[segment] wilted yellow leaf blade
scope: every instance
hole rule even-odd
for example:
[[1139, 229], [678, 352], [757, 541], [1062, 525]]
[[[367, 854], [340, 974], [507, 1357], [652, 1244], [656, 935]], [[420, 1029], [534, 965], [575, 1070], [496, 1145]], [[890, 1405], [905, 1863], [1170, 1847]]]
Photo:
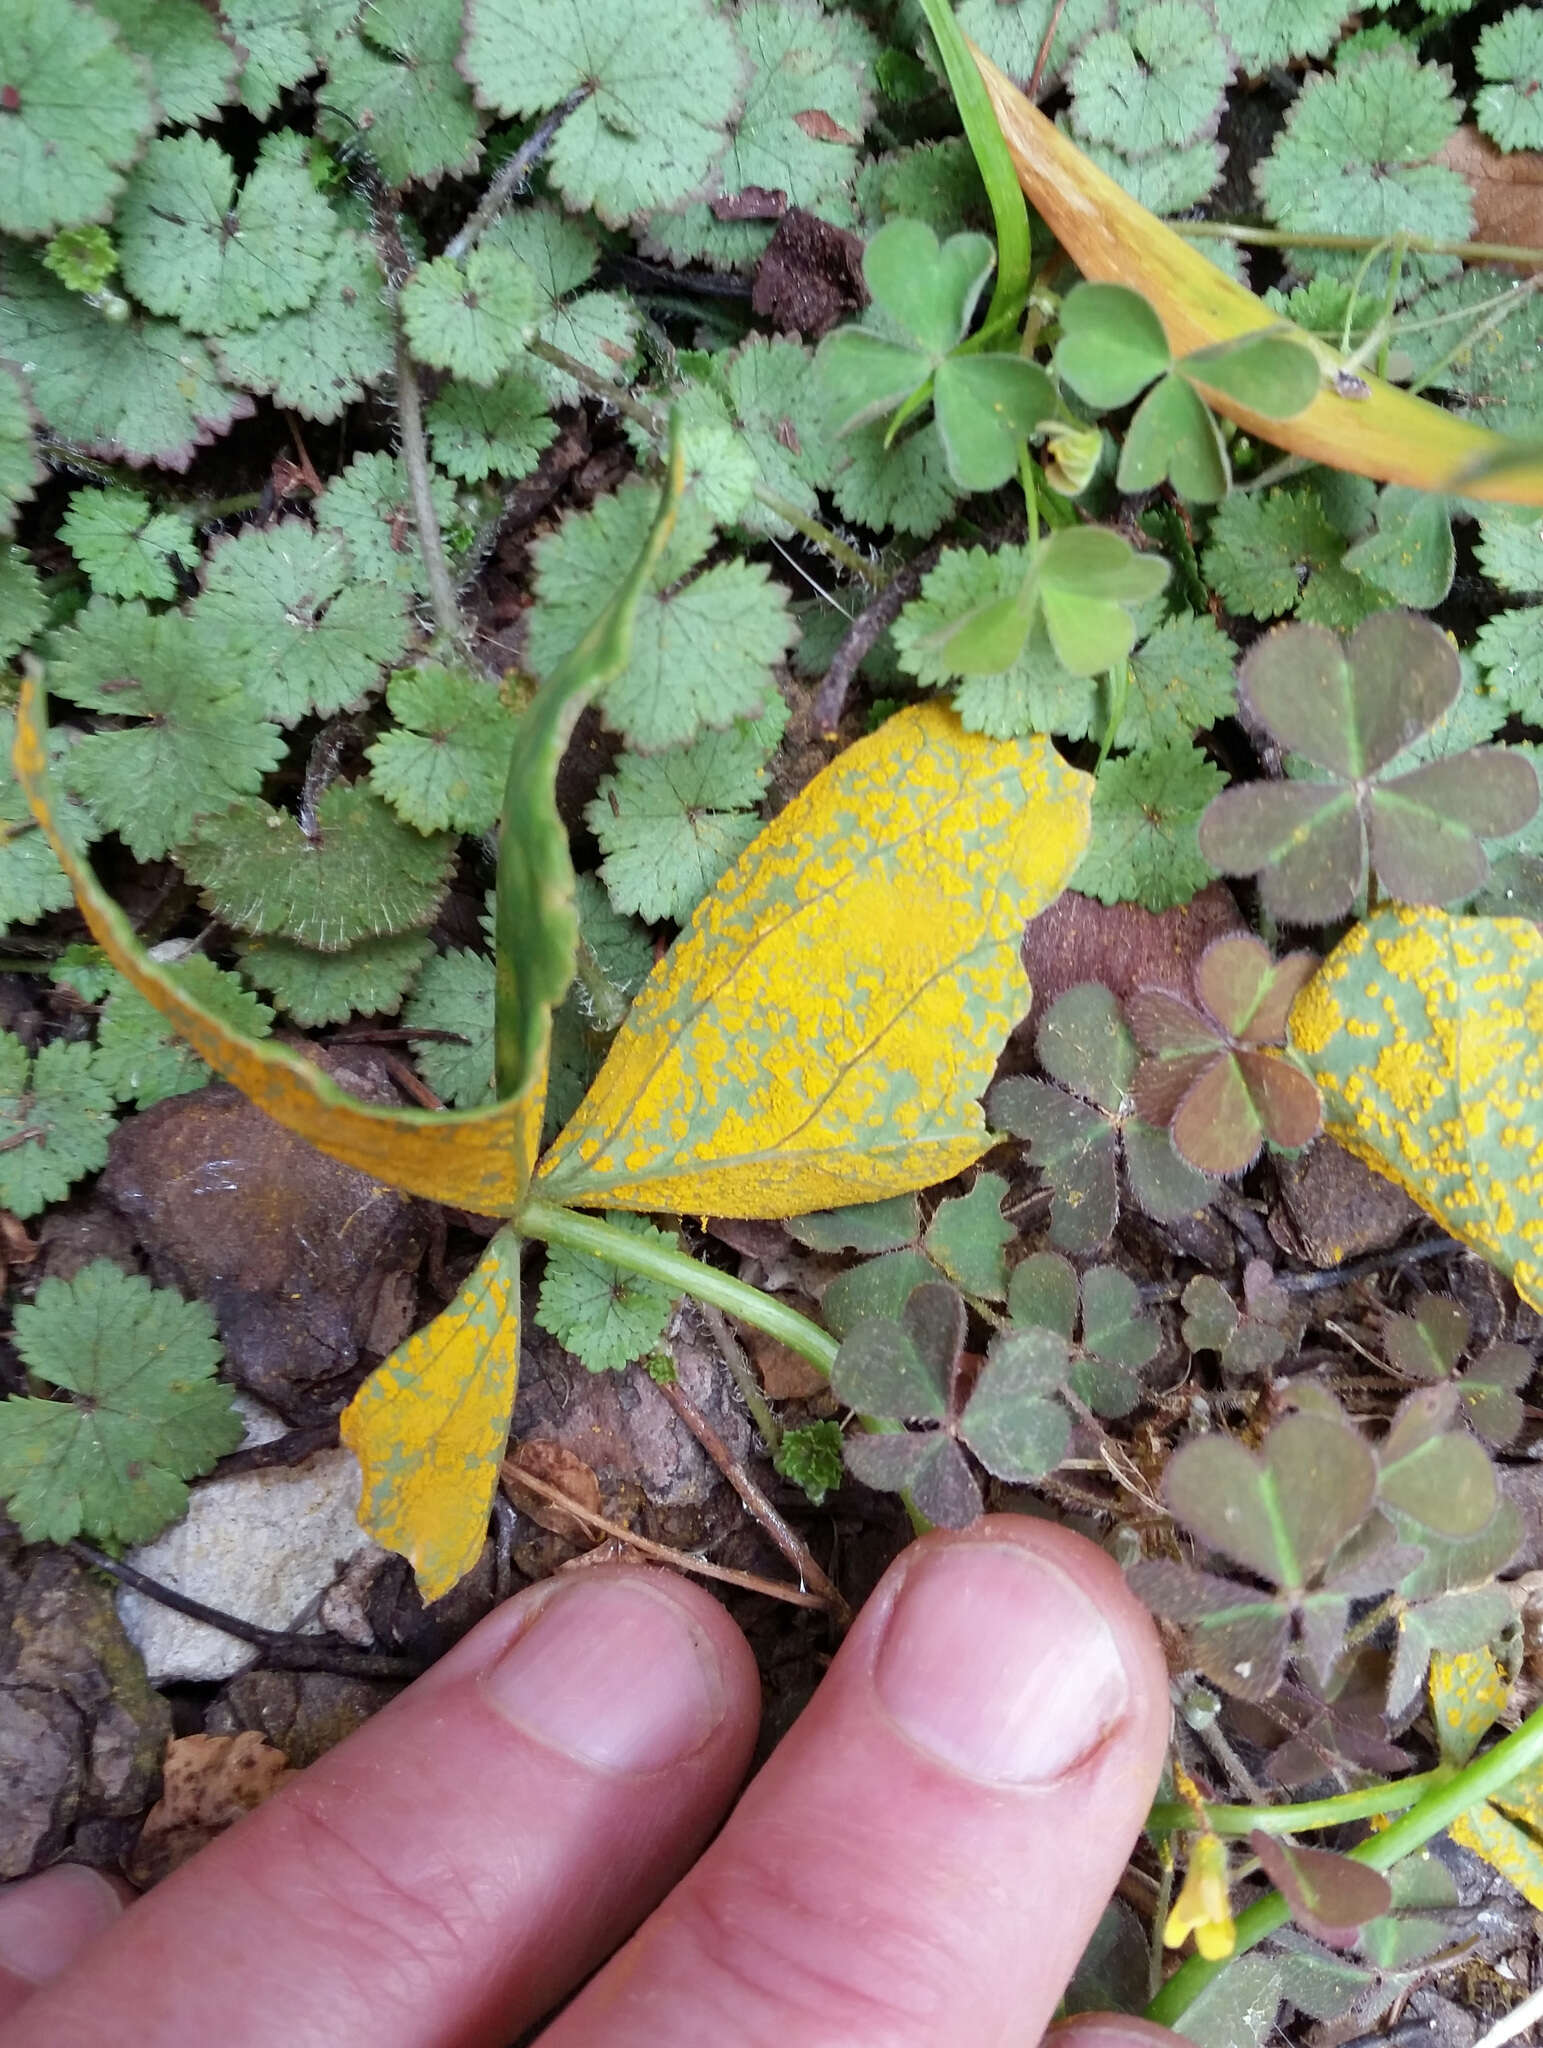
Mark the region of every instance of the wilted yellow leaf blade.
[[364, 1474], [360, 1524], [382, 1544], [410, 1559], [424, 1599], [437, 1599], [471, 1569], [481, 1550], [516, 1393], [519, 1361], [519, 1240], [507, 1227], [498, 1233], [448, 1309], [391, 1354], [366, 1380], [341, 1418], [341, 1439], [355, 1452]]
[[53, 808], [47, 760], [42, 683], [30, 673], [23, 682], [13, 754], [15, 772], [35, 816], [71, 880], [78, 907], [110, 960], [214, 1069], [275, 1120], [331, 1156], [411, 1194], [488, 1215], [511, 1215], [524, 1195], [539, 1138], [546, 1075], [519, 1097], [473, 1112], [431, 1112], [370, 1106], [341, 1090], [305, 1058], [267, 1042], [252, 1041], [234, 1032], [161, 971], [141, 947], [128, 921], [98, 884], [87, 862], [60, 832]]
[[1488, 1802], [1482, 1802], [1454, 1820], [1448, 1831], [1452, 1840], [1469, 1849], [1499, 1873], [1537, 1909], [1543, 1912], [1543, 1846], [1532, 1834], [1514, 1824]]
[[[1085, 277], [1123, 284], [1142, 293], [1157, 312], [1176, 356], [1282, 322], [1263, 302], [1227, 276], [1175, 231], [1141, 207], [1031, 104], [1015, 83], [971, 46], [1025, 192]], [[1203, 387], [1212, 409], [1275, 446], [1337, 468], [1428, 490], [1460, 489], [1467, 496], [1528, 505], [1543, 504], [1543, 461], [1531, 460], [1464, 482], [1466, 471], [1507, 454], [1515, 444], [1358, 369], [1369, 393], [1361, 398], [1341, 397], [1327, 382], [1304, 412], [1286, 421], [1271, 421], [1222, 392]], [[1329, 379], [1345, 357], [1299, 330], [1292, 330], [1318, 357]]]
[[1291, 1014], [1291, 1043], [1322, 1092], [1325, 1130], [1368, 1165], [1393, 1180], [1455, 1236], [1512, 1278], [1521, 1296], [1543, 1309], [1543, 930], [1528, 920], [1471, 918], [1390, 905], [1352, 929], [1297, 999]]
[[536, 1174], [544, 1193], [567, 1204], [771, 1218], [876, 1199], [948, 1178], [979, 1158], [988, 1143], [978, 1103], [1006, 1035], [1025, 1013], [1030, 995], [1018, 952], [1024, 923], [1061, 893], [1088, 840], [1091, 778], [1065, 766], [1046, 739], [1000, 742], [966, 733], [948, 709], [934, 703], [906, 710], [841, 754], [763, 831], [707, 898], [637, 999], [594, 1086]]

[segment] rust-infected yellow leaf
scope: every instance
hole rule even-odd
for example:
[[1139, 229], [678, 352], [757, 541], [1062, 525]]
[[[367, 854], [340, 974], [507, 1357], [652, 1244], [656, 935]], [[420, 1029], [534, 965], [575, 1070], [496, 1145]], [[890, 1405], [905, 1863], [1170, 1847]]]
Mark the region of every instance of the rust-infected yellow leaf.
[[388, 1109], [364, 1104], [333, 1084], [311, 1063], [290, 1050], [240, 1036], [190, 997], [186, 985], [169, 979], [141, 947], [126, 918], [97, 883], [88, 864], [60, 830], [49, 784], [42, 680], [30, 672], [23, 684], [13, 755], [14, 769], [34, 814], [66, 871], [83, 916], [111, 961], [170, 1022], [207, 1063], [277, 1121], [331, 1156], [411, 1194], [489, 1215], [512, 1215], [526, 1191], [540, 1131], [545, 1081], [544, 1070], [524, 1093], [486, 1109], [454, 1113]]
[[1455, 1819], [1448, 1831], [1452, 1840], [1469, 1849], [1499, 1873], [1536, 1908], [1543, 1911], [1543, 1846], [1532, 1834], [1512, 1822], [1491, 1803], [1483, 1802]]
[[[1144, 209], [1092, 163], [979, 50], [973, 51], [1024, 189], [1084, 276], [1140, 290], [1157, 312], [1176, 356], [1282, 322], [1261, 301], [1218, 269], [1179, 234]], [[1516, 451], [1513, 442], [1358, 370], [1367, 392], [1357, 399], [1338, 395], [1331, 380], [1345, 357], [1297, 329], [1289, 330], [1318, 356], [1328, 381], [1305, 410], [1287, 421], [1271, 421], [1222, 391], [1201, 385], [1212, 410], [1285, 450], [1334, 467], [1432, 491], [1460, 488], [1466, 495], [1528, 505], [1543, 504], [1543, 460], [1524, 460], [1471, 479], [1467, 473]]]
[[365, 1382], [341, 1417], [341, 1439], [355, 1452], [364, 1473], [360, 1524], [383, 1545], [408, 1557], [426, 1601], [446, 1593], [473, 1566], [481, 1550], [517, 1388], [519, 1356], [519, 1240], [507, 1227], [494, 1236], [481, 1260], [446, 1311], [399, 1347]]
[[1352, 929], [1297, 999], [1291, 1015], [1291, 1044], [1322, 1091], [1325, 1130], [1367, 1164], [1396, 1182], [1451, 1233], [1511, 1277], [1521, 1296], [1543, 1309], [1543, 931], [1526, 919], [1475, 919], [1391, 905]]
[[1437, 1652], [1431, 1658], [1430, 1687], [1432, 1713], [1442, 1760], [1459, 1764], [1469, 1761], [1482, 1738], [1495, 1723], [1504, 1709], [1511, 1687], [1492, 1651], [1484, 1648], [1472, 1653], [1448, 1654]]
[[978, 1102], [1006, 1034], [1026, 1011], [1029, 993], [1018, 953], [1024, 922], [1060, 894], [1088, 839], [1091, 778], [1065, 766], [1045, 739], [999, 742], [966, 733], [948, 709], [932, 704], [906, 710], [838, 756], [756, 840], [708, 897], [638, 998], [594, 1086], [536, 1174], [542, 1194], [572, 1205], [776, 1217], [878, 1199], [948, 1178], [979, 1158], [989, 1144]]

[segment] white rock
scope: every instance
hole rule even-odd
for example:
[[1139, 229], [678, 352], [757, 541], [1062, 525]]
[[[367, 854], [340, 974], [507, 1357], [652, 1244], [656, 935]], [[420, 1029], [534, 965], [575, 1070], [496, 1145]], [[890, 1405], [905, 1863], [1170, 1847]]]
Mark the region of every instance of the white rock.
[[[357, 1525], [360, 1471], [350, 1451], [319, 1451], [300, 1466], [256, 1471], [193, 1486], [188, 1514], [154, 1541], [127, 1552], [127, 1561], [151, 1578], [205, 1604], [260, 1626], [283, 1631], [314, 1626], [320, 1601], [341, 1571], [358, 1558], [385, 1555]], [[122, 1590], [116, 1602], [125, 1630], [144, 1656], [151, 1683], [224, 1680], [254, 1660], [252, 1646], [131, 1590]], [[259, 1405], [240, 1398], [250, 1444], [283, 1434], [284, 1424]]]

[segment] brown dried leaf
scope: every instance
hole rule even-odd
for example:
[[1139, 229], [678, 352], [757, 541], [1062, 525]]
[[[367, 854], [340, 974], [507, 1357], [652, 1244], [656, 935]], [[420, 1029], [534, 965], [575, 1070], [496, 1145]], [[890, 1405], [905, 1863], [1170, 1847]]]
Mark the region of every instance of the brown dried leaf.
[[[1543, 246], [1543, 153], [1527, 151], [1503, 152], [1474, 126], [1466, 123], [1454, 132], [1435, 160], [1458, 172], [1469, 184], [1473, 197], [1476, 239], [1532, 248]], [[1521, 268], [1543, 268], [1539, 265], [1517, 265]]]
[[134, 1883], [144, 1886], [158, 1882], [245, 1814], [260, 1805], [294, 1775], [283, 1752], [270, 1746], [256, 1730], [246, 1730], [234, 1735], [195, 1734], [167, 1741], [162, 1796], [148, 1814], [127, 1870]]
[[503, 1489], [520, 1512], [551, 1533], [573, 1541], [588, 1541], [594, 1533], [584, 1521], [519, 1483], [520, 1473], [527, 1473], [571, 1499], [580, 1508], [598, 1516], [603, 1511], [599, 1480], [591, 1467], [565, 1446], [545, 1439], [529, 1439], [521, 1443], [502, 1464]]

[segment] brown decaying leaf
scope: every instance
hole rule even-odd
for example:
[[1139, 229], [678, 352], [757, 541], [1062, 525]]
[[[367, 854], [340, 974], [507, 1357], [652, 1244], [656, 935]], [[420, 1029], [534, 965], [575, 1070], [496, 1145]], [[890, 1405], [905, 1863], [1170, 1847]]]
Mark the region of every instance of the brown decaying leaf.
[[[1458, 172], [1469, 184], [1473, 198], [1476, 239], [1522, 247], [1543, 248], [1543, 153], [1528, 151], [1503, 152], [1471, 124], [1464, 124], [1456, 130], [1434, 160]], [[1543, 270], [1543, 263], [1516, 268]]]
[[1033, 993], [1032, 1023], [1036, 1028], [1044, 1011], [1061, 995], [1084, 981], [1099, 981], [1123, 1001], [1143, 987], [1188, 996], [1200, 957], [1214, 939], [1245, 928], [1234, 898], [1226, 884], [1213, 881], [1186, 904], [1160, 913], [1132, 904], [1105, 905], [1069, 889], [1025, 927], [1022, 956]]
[[165, 1754], [163, 1794], [148, 1815], [127, 1869], [132, 1880], [143, 1887], [159, 1881], [245, 1814], [260, 1805], [294, 1775], [283, 1752], [270, 1746], [255, 1729], [232, 1735], [194, 1734], [169, 1740]]
[[560, 1490], [580, 1508], [598, 1516], [602, 1510], [602, 1497], [598, 1479], [592, 1468], [565, 1446], [548, 1440], [530, 1438], [517, 1446], [501, 1466], [503, 1489], [520, 1512], [551, 1533], [578, 1542], [593, 1541], [593, 1533], [581, 1519], [530, 1490], [520, 1487], [520, 1475], [526, 1472]]

